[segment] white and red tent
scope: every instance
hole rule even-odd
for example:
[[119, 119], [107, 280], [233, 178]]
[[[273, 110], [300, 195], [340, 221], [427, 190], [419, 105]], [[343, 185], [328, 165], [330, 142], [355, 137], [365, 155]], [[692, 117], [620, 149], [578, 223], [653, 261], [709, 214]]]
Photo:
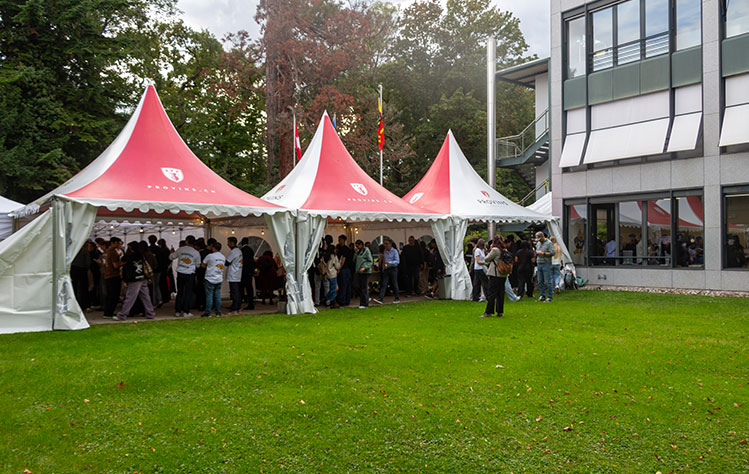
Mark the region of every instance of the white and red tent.
[[13, 226], [13, 218], [10, 214], [25, 206], [22, 204], [0, 196], [0, 241], [12, 234]]
[[168, 212], [187, 216], [197, 214], [203, 217], [274, 214], [285, 209], [244, 192], [225, 181], [199, 160], [182, 140], [166, 114], [153, 86], [148, 86], [130, 119], [119, 135], [99, 157], [68, 181], [15, 214], [26, 215], [46, 211], [29, 224], [0, 244], [0, 333], [13, 332], [87, 328], [88, 324], [73, 295], [72, 284], [69, 276], [70, 264], [90, 234], [97, 212], [104, 210], [141, 215]]
[[437, 156], [428, 171], [418, 184], [404, 196], [404, 200], [422, 209], [449, 215], [449, 219], [433, 222], [432, 226], [439, 249], [446, 266], [446, 273], [452, 276], [446, 288], [451, 299], [470, 299], [472, 286], [463, 256], [463, 241], [466, 233], [468, 222], [496, 222], [505, 224], [520, 223], [545, 223], [548, 217], [512, 202], [487, 184], [476, 172], [470, 164], [455, 140], [452, 131], [449, 131]]
[[340, 139], [328, 116], [324, 113], [315, 134], [303, 156], [294, 169], [277, 185], [262, 198], [268, 201], [298, 212], [295, 216], [288, 215], [266, 217], [268, 224], [272, 229], [287, 275], [286, 287], [288, 299], [287, 312], [291, 314], [316, 312], [313, 302], [307, 272], [312, 264], [323, 234], [328, 218], [339, 218], [348, 221], [404, 221], [435, 220], [445, 217], [432, 211], [418, 208], [406, 202], [383, 187], [366, 174], [353, 159]]

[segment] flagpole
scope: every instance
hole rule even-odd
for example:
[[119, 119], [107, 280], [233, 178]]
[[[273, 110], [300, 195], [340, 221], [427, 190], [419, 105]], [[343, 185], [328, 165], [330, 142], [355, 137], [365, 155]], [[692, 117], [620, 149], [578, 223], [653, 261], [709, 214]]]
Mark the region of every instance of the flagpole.
[[[383, 183], [383, 151], [381, 147], [380, 149], [380, 184], [382, 187]], [[382, 85], [380, 84], [378, 85], [379, 91], [379, 101], [380, 109], [382, 106]], [[381, 116], [382, 115], [382, 111], [380, 111]], [[382, 121], [382, 116], [381, 119]]]
[[297, 143], [296, 139], [297, 129], [296, 122], [295, 111], [292, 110], [293, 118], [293, 123], [292, 138], [293, 144], [292, 148], [293, 158], [293, 167], [295, 167], [297, 162]]

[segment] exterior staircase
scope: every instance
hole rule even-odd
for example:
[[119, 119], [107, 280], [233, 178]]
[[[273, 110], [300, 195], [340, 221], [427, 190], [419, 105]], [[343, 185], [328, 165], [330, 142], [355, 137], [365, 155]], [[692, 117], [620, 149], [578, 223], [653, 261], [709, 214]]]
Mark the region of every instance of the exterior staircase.
[[535, 168], [549, 159], [549, 143], [550, 137], [548, 109], [523, 129], [519, 134], [497, 139], [497, 167], [515, 169], [531, 187], [536, 187]]

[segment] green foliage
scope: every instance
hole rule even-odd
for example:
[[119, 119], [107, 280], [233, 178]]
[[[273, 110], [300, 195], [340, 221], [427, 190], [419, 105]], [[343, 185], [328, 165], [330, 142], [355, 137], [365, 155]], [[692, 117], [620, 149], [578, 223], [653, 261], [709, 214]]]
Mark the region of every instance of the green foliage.
[[7, 473], [30, 472], [429, 472], [452, 473], [542, 472], [577, 473], [645, 472], [736, 473], [749, 471], [746, 440], [749, 423], [746, 332], [749, 310], [745, 300], [635, 293], [581, 291], [561, 293], [551, 305], [527, 299], [505, 305], [504, 318], [479, 319], [485, 304], [447, 301], [387, 305], [366, 310], [344, 309], [291, 317], [279, 314], [99, 325], [83, 331], [3, 335], [0, 350], [0, 414], [0, 470]]

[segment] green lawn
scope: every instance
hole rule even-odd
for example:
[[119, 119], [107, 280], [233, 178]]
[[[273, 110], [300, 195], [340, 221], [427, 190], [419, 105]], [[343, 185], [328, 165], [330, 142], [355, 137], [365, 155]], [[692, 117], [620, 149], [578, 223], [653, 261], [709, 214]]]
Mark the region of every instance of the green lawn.
[[690, 472], [723, 473], [749, 472], [749, 340], [749, 300], [587, 291], [563, 294], [550, 304], [527, 301], [506, 305], [505, 318], [479, 319], [483, 305], [465, 302], [428, 302], [342, 310], [292, 317], [277, 314], [98, 326], [85, 331], [0, 336], [0, 472], [197, 472], [602, 472]]

